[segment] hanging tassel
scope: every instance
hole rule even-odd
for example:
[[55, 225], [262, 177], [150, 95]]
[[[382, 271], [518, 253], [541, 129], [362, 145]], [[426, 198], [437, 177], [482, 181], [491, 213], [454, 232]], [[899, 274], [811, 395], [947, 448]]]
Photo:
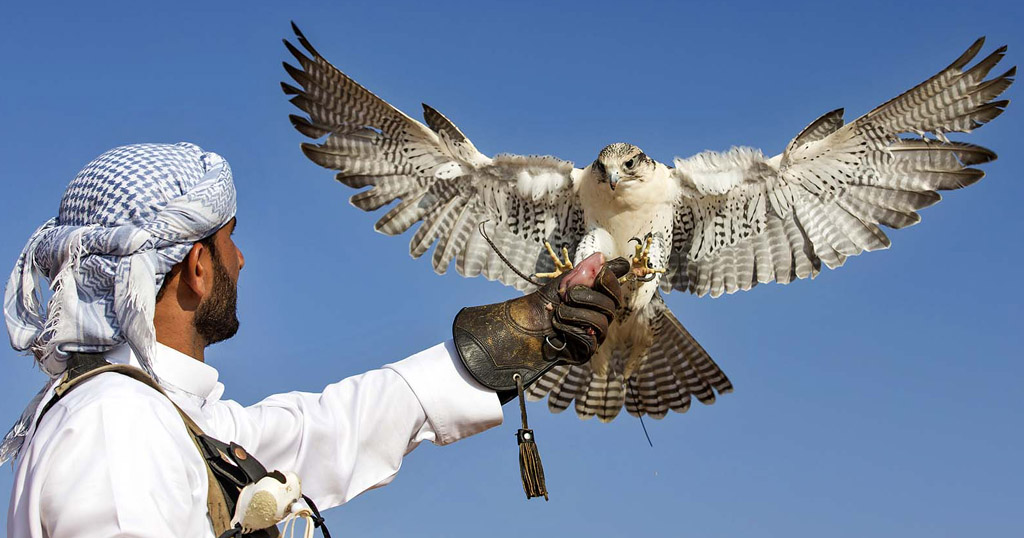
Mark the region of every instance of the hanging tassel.
[[548, 493], [546, 487], [543, 467], [535, 440], [533, 431], [528, 426], [522, 377], [517, 373], [513, 377], [516, 382], [522, 419], [522, 428], [518, 430], [516, 435], [519, 446], [519, 457], [523, 487], [528, 499], [542, 496], [548, 501]]

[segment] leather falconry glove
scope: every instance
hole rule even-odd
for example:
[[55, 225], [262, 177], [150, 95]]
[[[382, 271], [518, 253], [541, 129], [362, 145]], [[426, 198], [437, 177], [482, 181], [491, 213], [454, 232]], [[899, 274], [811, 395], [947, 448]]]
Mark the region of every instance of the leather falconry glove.
[[623, 302], [619, 281], [630, 269], [630, 262], [623, 258], [617, 258], [605, 264], [603, 255], [595, 254], [582, 261], [576, 268], [550, 281], [533, 293], [502, 303], [462, 309], [456, 317], [453, 326], [454, 343], [461, 359], [473, 377], [483, 385], [497, 392], [502, 405], [518, 395], [523, 426], [517, 432], [522, 483], [527, 499], [542, 496], [548, 498], [544, 473], [533, 431], [529, 428], [523, 389], [557, 364], [582, 364], [589, 361], [606, 335], [609, 326]]
[[582, 262], [574, 269], [550, 281], [533, 293], [506, 302], [462, 309], [455, 318], [453, 329], [454, 343], [464, 364], [477, 381], [498, 393], [503, 404], [515, 397], [517, 390], [515, 375], [519, 375], [523, 386], [527, 386], [557, 364], [582, 364], [588, 362], [605, 337], [610, 324], [623, 301], [618, 278], [629, 272], [630, 264], [625, 258], [617, 258], [602, 265], [603, 255], [595, 254]]

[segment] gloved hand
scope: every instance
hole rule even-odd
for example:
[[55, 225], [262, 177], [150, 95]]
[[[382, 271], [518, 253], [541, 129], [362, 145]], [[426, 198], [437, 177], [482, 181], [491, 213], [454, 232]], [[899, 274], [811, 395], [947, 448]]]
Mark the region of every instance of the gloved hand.
[[461, 359], [475, 379], [483, 385], [499, 393], [504, 404], [516, 394], [515, 373], [521, 376], [525, 387], [557, 364], [580, 364], [588, 362], [606, 336], [608, 327], [622, 303], [622, 293], [617, 279], [629, 271], [630, 263], [622, 257], [602, 265], [603, 256], [596, 254], [582, 262], [574, 269], [549, 282], [531, 294], [502, 303], [462, 309], [456, 317], [453, 326], [454, 342]]

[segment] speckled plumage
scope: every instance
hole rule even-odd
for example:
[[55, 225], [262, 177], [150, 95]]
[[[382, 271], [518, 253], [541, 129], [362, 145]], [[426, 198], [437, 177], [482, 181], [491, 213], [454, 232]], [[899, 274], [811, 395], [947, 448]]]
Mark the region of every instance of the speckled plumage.
[[996, 158], [990, 150], [946, 139], [947, 132], [969, 132], [999, 115], [1009, 102], [994, 100], [1012, 83], [1016, 68], [988, 80], [984, 78], [1005, 53], [1005, 46], [967, 69], [983, 44], [981, 39], [944, 71], [844, 126], [841, 109], [827, 113], [800, 132], [779, 156], [767, 158], [751, 147], [704, 153], [665, 166], [629, 143], [614, 143], [602, 149], [594, 162], [582, 169], [553, 157], [481, 154], [453, 122], [424, 104], [425, 125], [398, 111], [329, 64], [296, 29], [304, 53], [286, 42], [300, 67], [285, 66], [299, 87], [283, 84], [293, 103], [309, 116], [291, 116], [295, 128], [318, 143], [304, 143], [301, 148], [313, 162], [339, 171], [336, 179], [353, 188], [371, 187], [352, 196], [352, 204], [370, 212], [398, 200], [375, 225], [380, 232], [396, 236], [422, 221], [412, 238], [409, 252], [417, 258], [434, 246], [432, 265], [443, 274], [454, 260], [460, 275], [486, 277], [526, 291], [532, 286], [504, 264], [476, 230], [482, 221], [499, 250], [519, 269], [533, 273], [550, 272], [554, 266], [543, 244], [567, 248], [576, 262], [599, 250], [609, 257], [632, 255], [636, 244], [651, 238], [651, 266], [667, 269], [651, 282], [628, 284], [626, 311], [611, 327], [607, 339], [589, 365], [556, 367], [527, 390], [532, 399], [548, 397], [549, 407], [557, 412], [574, 403], [579, 416], [611, 420], [625, 407], [630, 414], [661, 418], [670, 410], [686, 412], [693, 396], [706, 404], [733, 388], [727, 377], [666, 307], [660, 293], [677, 289], [714, 297], [773, 281], [784, 283], [818, 274], [822, 263], [833, 269], [860, 252], [889, 247], [889, 241], [878, 225], [900, 228], [918, 222], [917, 210], [939, 201], [938, 190], [960, 188], [978, 181], [984, 173], [971, 167]]

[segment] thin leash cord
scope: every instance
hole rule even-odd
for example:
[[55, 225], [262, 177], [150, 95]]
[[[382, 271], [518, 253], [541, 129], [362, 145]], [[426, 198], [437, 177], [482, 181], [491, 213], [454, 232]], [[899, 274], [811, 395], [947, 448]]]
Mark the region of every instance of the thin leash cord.
[[[651, 448], [653, 448], [653, 444], [646, 428], [643, 418], [643, 413], [640, 413], [638, 408], [638, 417], [644, 433], [647, 440]], [[627, 379], [627, 386], [633, 395], [635, 401], [639, 402], [638, 393], [637, 395], [636, 390], [631, 383], [631, 379]]]
[[520, 277], [530, 283], [538, 287], [544, 286], [543, 284], [526, 275], [513, 265], [502, 253], [491, 239], [490, 239], [485, 230], [485, 224], [490, 220], [484, 220], [479, 223], [478, 228], [479, 232], [502, 262]]

